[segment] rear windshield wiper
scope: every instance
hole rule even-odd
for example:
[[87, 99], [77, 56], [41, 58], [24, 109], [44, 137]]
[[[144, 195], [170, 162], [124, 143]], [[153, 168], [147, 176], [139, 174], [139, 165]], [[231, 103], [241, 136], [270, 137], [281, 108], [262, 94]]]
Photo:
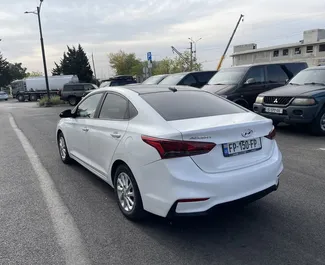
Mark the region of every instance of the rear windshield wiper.
[[311, 82], [309, 83], [304, 83], [304, 85], [321, 85], [325, 86], [325, 83]]

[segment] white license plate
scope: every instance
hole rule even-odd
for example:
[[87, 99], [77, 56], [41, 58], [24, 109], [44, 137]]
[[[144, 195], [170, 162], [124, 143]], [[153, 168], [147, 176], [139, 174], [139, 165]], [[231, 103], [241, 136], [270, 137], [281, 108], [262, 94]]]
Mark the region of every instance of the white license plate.
[[224, 144], [223, 145], [223, 153], [225, 157], [228, 157], [243, 154], [260, 150], [262, 147], [261, 138], [254, 138], [256, 139], [243, 140], [241, 141]]
[[265, 111], [269, 113], [273, 113], [282, 114], [283, 113], [283, 109], [279, 108], [267, 107], [266, 106]]

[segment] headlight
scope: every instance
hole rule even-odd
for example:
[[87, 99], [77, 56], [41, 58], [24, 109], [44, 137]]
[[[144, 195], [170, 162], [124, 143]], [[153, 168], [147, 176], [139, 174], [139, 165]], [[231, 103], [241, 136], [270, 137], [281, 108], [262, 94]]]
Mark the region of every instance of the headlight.
[[264, 97], [265, 96], [257, 96], [255, 103], [261, 103], [259, 104], [263, 103]]
[[315, 99], [311, 98], [295, 98], [292, 103], [294, 105], [304, 105], [302, 106], [310, 105], [314, 105], [316, 103]]

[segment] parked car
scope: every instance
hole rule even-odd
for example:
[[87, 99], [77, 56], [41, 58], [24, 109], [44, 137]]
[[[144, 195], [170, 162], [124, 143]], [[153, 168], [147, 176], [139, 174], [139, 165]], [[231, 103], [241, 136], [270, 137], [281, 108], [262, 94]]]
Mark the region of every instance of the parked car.
[[257, 98], [254, 104], [254, 112], [273, 120], [276, 126], [279, 122], [284, 122], [290, 124], [310, 124], [314, 133], [322, 135], [325, 135], [325, 66], [319, 66], [317, 67], [312, 67], [304, 70], [299, 73], [286, 85], [261, 94]]
[[169, 75], [167, 74], [163, 74], [159, 75], [155, 75], [150, 77], [143, 82], [142, 83], [142, 84], [147, 85], [151, 85], [158, 84]]
[[100, 88], [104, 87], [117, 86], [121, 86], [130, 84], [134, 84], [137, 83], [135, 79], [131, 76], [121, 75], [120, 76], [116, 76], [103, 81], [100, 85]]
[[274, 139], [275, 131], [271, 121], [223, 98], [199, 89], [182, 86], [177, 87], [140, 85], [142, 86], [102, 88], [90, 93], [72, 110], [63, 111], [60, 115], [61, 119], [57, 124], [56, 136], [60, 157], [64, 163], [70, 163], [72, 158], [104, 180], [115, 189], [115, 195], [121, 212], [129, 219], [136, 220], [144, 216], [145, 211], [164, 217], [171, 217], [175, 215], [203, 214], [218, 205], [243, 199], [257, 199], [277, 189], [279, 182], [279, 176], [283, 169], [282, 156]]
[[207, 84], [210, 79], [217, 71], [199, 71], [195, 72], [186, 72], [174, 74], [170, 74], [159, 83], [159, 84], [164, 85], [183, 85], [190, 86], [198, 88], [200, 88]]
[[219, 72], [212, 77], [208, 83], [203, 89], [212, 93], [220, 95], [248, 109], [252, 109], [254, 103], [256, 98], [260, 93], [285, 85], [286, 82], [302, 70], [308, 67], [305, 62], [296, 62], [293, 63], [258, 64], [245, 66], [238, 66], [219, 70]]
[[8, 99], [8, 94], [4, 91], [0, 91], [0, 100], [4, 100], [7, 101]]
[[8, 94], [4, 91], [0, 91], [0, 100], [3, 100], [7, 101], [9, 97], [8, 98]]
[[62, 90], [59, 90], [58, 94], [60, 95], [61, 100], [68, 101], [68, 102], [71, 106], [75, 106], [81, 99], [85, 94], [88, 91], [95, 90], [93, 89], [99, 88], [95, 85], [90, 83], [68, 83], [64, 85]]

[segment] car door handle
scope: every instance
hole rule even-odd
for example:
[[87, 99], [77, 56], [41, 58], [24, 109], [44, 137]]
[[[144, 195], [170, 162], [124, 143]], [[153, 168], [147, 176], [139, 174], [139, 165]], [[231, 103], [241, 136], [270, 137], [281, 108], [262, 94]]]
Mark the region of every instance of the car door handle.
[[111, 133], [111, 136], [114, 138], [120, 138], [121, 136], [122, 135], [116, 132], [113, 133]]
[[88, 132], [89, 130], [89, 129], [85, 127], [86, 128], [82, 128], [83, 131]]

